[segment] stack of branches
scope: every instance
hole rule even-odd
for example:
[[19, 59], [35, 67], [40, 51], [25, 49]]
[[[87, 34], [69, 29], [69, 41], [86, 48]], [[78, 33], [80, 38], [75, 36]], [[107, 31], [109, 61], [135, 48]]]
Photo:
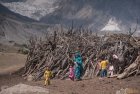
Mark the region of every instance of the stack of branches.
[[[61, 30], [56, 32], [55, 30], [52, 34], [48, 34], [46, 35], [46, 39], [43, 39], [31, 38], [29, 42], [29, 52], [27, 58], [26, 64], [25, 64], [23, 72], [23, 76], [26, 77], [30, 75], [33, 75], [35, 80], [38, 80], [42, 78], [47, 65], [53, 71], [55, 79], [56, 78], [62, 78], [62, 79], [68, 76], [69, 64], [74, 62], [73, 61], [73, 55], [75, 52], [77, 47], [81, 48], [79, 49], [82, 55], [83, 61], [84, 72], [85, 74], [83, 75], [87, 75], [87, 70], [91, 68], [92, 69], [94, 70], [92, 72], [94, 75], [97, 70], [96, 65], [97, 67], [97, 60], [103, 57], [107, 59], [114, 64], [116, 72], [122, 73], [127, 71], [126, 70], [125, 68], [128, 68], [134, 62], [140, 62], [140, 59], [137, 59], [139, 55], [138, 54], [139, 47], [136, 42], [140, 42], [137, 38], [133, 39], [133, 42], [128, 41], [129, 38], [129, 40], [132, 38], [122, 34], [120, 35], [116, 34], [108, 36], [105, 35], [101, 36], [90, 31], [82, 29], [71, 29], [67, 31], [65, 31]], [[134, 73], [138, 75], [139, 73], [140, 67], [138, 66], [134, 68], [133, 69]], [[115, 53], [120, 58], [117, 61], [113, 59], [112, 54]], [[132, 44], [131, 43], [135, 43], [135, 46]], [[128, 73], [127, 76], [129, 75]]]

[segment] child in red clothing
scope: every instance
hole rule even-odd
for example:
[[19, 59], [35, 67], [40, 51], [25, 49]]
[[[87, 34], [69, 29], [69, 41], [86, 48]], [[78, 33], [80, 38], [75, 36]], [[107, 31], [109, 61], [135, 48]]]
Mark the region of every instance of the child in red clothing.
[[74, 68], [73, 64], [70, 64], [69, 73], [69, 78], [74, 81]]

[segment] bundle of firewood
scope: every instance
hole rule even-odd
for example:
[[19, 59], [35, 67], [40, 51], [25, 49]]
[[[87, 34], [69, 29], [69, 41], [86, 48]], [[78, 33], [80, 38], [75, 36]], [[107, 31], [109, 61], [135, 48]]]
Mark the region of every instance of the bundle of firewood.
[[[55, 79], [56, 78], [63, 78], [67, 77], [69, 68], [69, 64], [74, 62], [73, 60], [75, 52], [75, 51], [79, 50], [81, 52], [83, 60], [84, 73], [86, 73], [83, 75], [87, 75], [87, 74], [86, 70], [92, 68], [93, 70], [93, 74], [96, 74], [97, 68], [97, 60], [103, 57], [109, 60], [115, 67], [116, 74], [117, 73], [121, 73], [126, 72], [126, 68], [128, 68], [134, 62], [140, 62], [140, 58], [139, 60], [137, 60], [139, 47], [137, 44], [139, 42], [137, 38], [135, 38], [135, 40], [127, 35], [122, 35], [116, 34], [108, 36], [107, 35], [103, 35], [101, 36], [96, 33], [84, 30], [78, 29], [76, 30], [71, 30], [65, 31], [65, 32], [61, 30], [62, 31], [53, 32], [53, 34], [48, 34], [46, 35], [46, 39], [43, 39], [31, 38], [29, 42], [29, 52], [27, 58], [27, 59], [23, 72], [23, 76], [26, 77], [29, 75], [33, 76], [35, 80], [38, 80], [42, 77], [47, 65], [53, 71]], [[135, 74], [139, 74], [138, 73], [140, 69], [139, 64], [132, 72], [137, 70], [138, 72], [134, 72]], [[115, 53], [118, 57], [118, 60], [116, 60], [111, 56]]]

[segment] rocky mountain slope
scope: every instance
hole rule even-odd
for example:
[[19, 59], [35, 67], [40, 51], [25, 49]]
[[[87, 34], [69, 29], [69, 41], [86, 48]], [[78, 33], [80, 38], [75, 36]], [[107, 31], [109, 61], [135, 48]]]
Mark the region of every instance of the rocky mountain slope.
[[57, 23], [70, 23], [71, 20], [74, 20], [75, 22], [75, 24], [84, 25], [88, 26], [88, 27], [93, 29], [94, 30], [100, 30], [107, 24], [110, 19], [114, 18], [116, 23], [117, 21], [119, 28], [120, 26], [121, 30], [125, 30], [132, 26], [136, 24], [136, 19], [140, 19], [139, 14], [140, 16], [140, 6], [139, 8], [140, 1], [138, 0], [61, 0], [61, 1], [59, 4], [60, 8], [55, 11], [55, 13], [48, 15], [47, 16], [42, 18], [41, 21], [47, 22], [50, 23], [50, 22]]
[[50, 27], [49, 25], [38, 23], [35, 21], [27, 17], [12, 12], [5, 7], [0, 4], [0, 43], [8, 44], [10, 43], [14, 43], [23, 44], [28, 42], [26, 41], [28, 41], [30, 37], [34, 36], [43, 37], [46, 33]]
[[48, 27], [47, 25], [43, 25], [42, 23], [42, 25], [35, 23], [27, 23], [11, 19], [12, 18], [5, 17], [2, 15], [0, 15], [0, 42], [2, 43], [6, 43], [11, 42], [9, 43], [14, 43], [23, 44], [28, 42], [26, 41], [28, 41], [30, 37], [34, 36], [43, 37], [44, 35], [47, 31]]
[[56, 0], [20, 0], [16, 1], [12, 0], [15, 2], [10, 1], [12, 2], [6, 2], [5, 4], [3, 0], [2, 3], [2, 4], [8, 7], [10, 10], [20, 14], [26, 16], [30, 18], [32, 18], [36, 20], [40, 20], [40, 18], [48, 14], [53, 12], [58, 6], [55, 6], [53, 5]]
[[[127, 31], [131, 26], [135, 26], [136, 24], [136, 20], [139, 19], [140, 19], [139, 14], [140, 16], [140, 1], [138, 0], [16, 0], [18, 1], [11, 0], [11, 2], [2, 2], [2, 4], [9, 8], [11, 10], [22, 15], [38, 20], [45, 23], [52, 24], [60, 24], [71, 25], [71, 22], [74, 21], [76, 27], [77, 26], [85, 26], [95, 31], [97, 30], [101, 30], [108, 24], [109, 20], [114, 19], [121, 31]], [[3, 1], [5, 0], [0, 0]]]
[[38, 22], [34, 20], [25, 16], [19, 14], [11, 11], [6, 7], [1, 4], [0, 5], [0, 14], [5, 16], [6, 17], [20, 21], [27, 22]]

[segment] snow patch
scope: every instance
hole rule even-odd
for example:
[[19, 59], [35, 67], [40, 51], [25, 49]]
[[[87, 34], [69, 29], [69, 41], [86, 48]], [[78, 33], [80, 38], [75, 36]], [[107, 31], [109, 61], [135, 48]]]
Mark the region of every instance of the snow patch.
[[107, 24], [106, 24], [104, 28], [101, 29], [101, 31], [121, 31], [121, 28], [120, 30], [119, 25], [115, 19], [116, 18], [110, 18], [110, 19]]

